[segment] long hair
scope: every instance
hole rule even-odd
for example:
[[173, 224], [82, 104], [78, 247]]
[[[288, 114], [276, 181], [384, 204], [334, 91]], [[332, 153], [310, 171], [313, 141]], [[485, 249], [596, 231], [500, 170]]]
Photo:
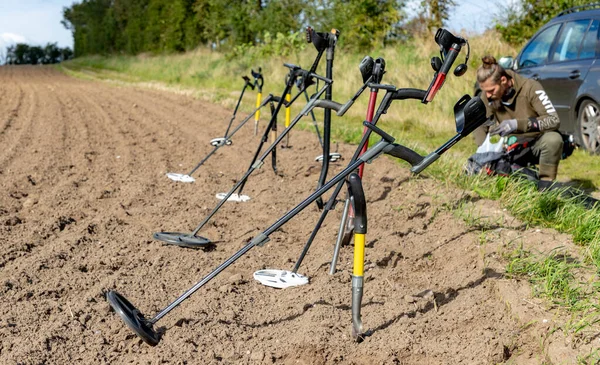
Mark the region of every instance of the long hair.
[[487, 56], [482, 57], [482, 64], [477, 70], [477, 80], [480, 84], [490, 79], [496, 84], [498, 84], [502, 76], [509, 78], [511, 78], [503, 67], [499, 65], [494, 57], [489, 55], [485, 55]]

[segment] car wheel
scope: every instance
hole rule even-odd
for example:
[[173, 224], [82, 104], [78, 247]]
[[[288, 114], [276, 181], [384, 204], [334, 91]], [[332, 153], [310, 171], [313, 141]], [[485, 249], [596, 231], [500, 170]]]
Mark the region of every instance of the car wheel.
[[578, 122], [578, 128], [579, 140], [584, 148], [589, 152], [593, 154], [600, 154], [600, 108], [598, 104], [591, 100], [587, 100], [582, 103], [579, 111]]

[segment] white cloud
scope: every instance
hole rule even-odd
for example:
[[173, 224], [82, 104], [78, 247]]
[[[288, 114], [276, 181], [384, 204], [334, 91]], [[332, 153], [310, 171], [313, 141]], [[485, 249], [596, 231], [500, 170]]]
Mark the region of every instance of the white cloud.
[[24, 36], [17, 34], [5, 32], [0, 34], [0, 44], [11, 45], [9, 44], [22, 43], [27, 43], [27, 39]]
[[0, 65], [4, 63], [5, 56], [7, 47], [13, 45], [17, 43], [28, 43], [27, 38], [21, 35], [13, 33], [3, 32], [5, 33], [0, 33]]
[[70, 6], [75, 2], [81, 2], [81, 0], [0, 0], [0, 34], [4, 34], [8, 33], [22, 36], [26, 38], [26, 44], [43, 46], [49, 43], [57, 43], [59, 47], [73, 47], [72, 33], [61, 24], [63, 8]]

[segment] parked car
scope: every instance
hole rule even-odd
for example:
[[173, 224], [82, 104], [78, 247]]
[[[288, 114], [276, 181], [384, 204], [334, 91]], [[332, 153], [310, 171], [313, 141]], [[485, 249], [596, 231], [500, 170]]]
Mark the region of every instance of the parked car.
[[[537, 80], [542, 84], [555, 107], [561, 121], [561, 132], [574, 135], [576, 143], [592, 153], [600, 154], [600, 44], [599, 40], [600, 18], [600, 4], [590, 4], [569, 9], [560, 13], [541, 28], [527, 43], [516, 57], [502, 57], [498, 62], [506, 68], [509, 68], [526, 77]], [[474, 94], [480, 93], [478, 84]]]

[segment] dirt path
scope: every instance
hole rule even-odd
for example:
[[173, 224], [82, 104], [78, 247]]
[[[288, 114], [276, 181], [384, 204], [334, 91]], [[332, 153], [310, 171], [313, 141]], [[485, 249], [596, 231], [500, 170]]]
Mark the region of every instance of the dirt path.
[[[314, 133], [293, 131], [290, 149], [278, 149], [278, 165], [284, 176], [275, 177], [268, 163], [250, 179], [244, 192], [253, 198], [246, 204], [225, 204], [201, 234], [219, 242], [214, 250], [203, 252], [164, 245], [150, 238], [155, 231], [191, 231], [217, 203], [213, 194], [227, 191], [245, 171], [258, 142], [251, 122], [235, 136], [233, 147], [223, 148], [198, 171], [195, 184], [177, 184], [164, 177], [166, 172], [187, 172], [211, 149], [207, 141], [224, 133], [231, 111], [184, 96], [74, 79], [46, 67], [0, 67], [0, 306], [0, 364], [192, 363], [263, 364], [491, 364], [509, 362], [518, 364], [575, 363], [578, 348], [570, 348], [566, 337], [550, 332], [553, 318], [530, 294], [528, 285], [504, 278], [500, 253], [514, 240], [551, 245], [570, 244], [570, 238], [551, 232], [523, 228], [508, 217], [496, 232], [498, 236], [482, 245], [480, 230], [459, 220], [448, 208], [465, 202], [497, 219], [505, 214], [492, 202], [477, 199], [425, 177], [410, 179], [407, 167], [383, 157], [367, 167], [364, 184], [368, 200], [367, 270], [362, 316], [369, 335], [359, 345], [351, 340], [350, 283], [352, 246], [343, 247], [336, 275], [327, 275], [342, 204], [328, 217], [300, 271], [311, 278], [310, 285], [281, 291], [265, 287], [252, 280], [252, 272], [262, 268], [291, 269], [320, 213], [313, 205], [272, 236], [269, 244], [251, 251], [158, 323], [167, 330], [157, 348], [144, 345], [111, 311], [104, 294], [112, 288], [124, 294], [147, 315], [155, 314], [314, 190], [320, 171], [313, 158], [321, 153]], [[338, 147], [347, 161], [355, 148], [342, 144]], [[343, 169], [344, 161], [332, 165], [330, 176]]]

